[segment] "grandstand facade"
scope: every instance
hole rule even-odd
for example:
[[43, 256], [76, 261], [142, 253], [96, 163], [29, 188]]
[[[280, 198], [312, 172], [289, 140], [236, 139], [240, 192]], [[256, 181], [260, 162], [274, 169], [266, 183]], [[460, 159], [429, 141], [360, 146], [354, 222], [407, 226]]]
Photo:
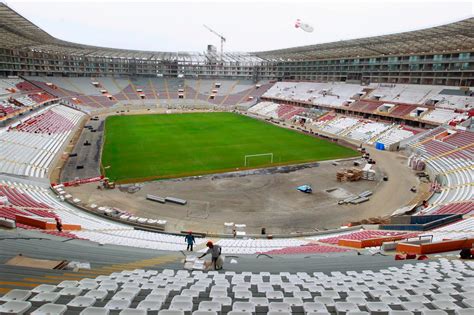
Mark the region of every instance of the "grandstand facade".
[[60, 76], [83, 77], [118, 76], [170, 77], [183, 76], [189, 78], [232, 78], [257, 80], [290, 80], [342, 81], [356, 83], [386, 83], [425, 84], [459, 86], [474, 86], [474, 17], [446, 25], [410, 32], [270, 51], [241, 53], [225, 53], [221, 61], [219, 55], [213, 52], [159, 52], [104, 48], [67, 42], [53, 37], [4, 4], [0, 4], [0, 76], [22, 75], [31, 76]]

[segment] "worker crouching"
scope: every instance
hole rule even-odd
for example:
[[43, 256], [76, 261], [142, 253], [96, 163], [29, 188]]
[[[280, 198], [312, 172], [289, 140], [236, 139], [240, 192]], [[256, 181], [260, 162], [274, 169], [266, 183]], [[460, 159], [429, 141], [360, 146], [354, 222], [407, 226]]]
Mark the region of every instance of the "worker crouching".
[[211, 254], [212, 262], [213, 267], [214, 265], [214, 270], [218, 270], [222, 269], [223, 265], [221, 254], [222, 249], [221, 246], [213, 244], [213, 242], [212, 241], [208, 241], [206, 245], [209, 249], [203, 255], [199, 256], [199, 260], [208, 254]]

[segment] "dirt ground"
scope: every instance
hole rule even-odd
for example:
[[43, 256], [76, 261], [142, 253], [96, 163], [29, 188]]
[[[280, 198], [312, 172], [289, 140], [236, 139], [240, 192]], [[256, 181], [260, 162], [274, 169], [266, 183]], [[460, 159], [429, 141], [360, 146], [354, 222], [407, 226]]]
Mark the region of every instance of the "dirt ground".
[[[416, 195], [409, 191], [412, 186], [418, 186], [419, 181], [413, 172], [406, 165], [406, 158], [398, 153], [367, 149], [376, 162], [377, 181], [336, 182], [336, 173], [340, 168], [353, 166], [353, 161], [342, 162], [336, 167], [330, 162], [321, 162], [319, 166], [286, 173], [279, 173], [268, 175], [252, 175], [240, 177], [214, 179], [210, 176], [191, 180], [167, 180], [144, 183], [142, 188], [136, 193], [123, 192], [118, 189], [103, 191], [97, 189], [97, 183], [68, 188], [69, 193], [86, 204], [94, 203], [103, 206], [115, 207], [143, 217], [168, 220], [166, 231], [191, 230], [201, 232], [220, 233], [224, 231], [224, 222], [242, 223], [247, 225], [246, 233], [259, 233], [264, 226], [269, 234], [307, 232], [339, 227], [341, 224], [370, 217], [389, 215], [395, 210], [409, 203]], [[375, 192], [369, 201], [358, 205], [337, 205], [338, 201], [348, 194], [357, 194], [367, 190]], [[163, 197], [170, 196], [188, 200], [188, 204], [184, 206], [169, 204], [161, 204], [144, 199], [147, 193]], [[313, 194], [305, 194], [296, 190], [296, 186], [310, 184], [313, 189]], [[382, 181], [382, 175], [388, 175], [389, 181]], [[325, 191], [333, 188], [340, 188], [331, 193]]]

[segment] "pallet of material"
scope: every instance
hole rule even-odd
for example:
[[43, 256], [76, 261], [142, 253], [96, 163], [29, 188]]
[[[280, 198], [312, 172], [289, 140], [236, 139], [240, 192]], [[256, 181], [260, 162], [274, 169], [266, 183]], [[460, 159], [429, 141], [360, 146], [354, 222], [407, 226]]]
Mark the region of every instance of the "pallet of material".
[[187, 201], [183, 199], [172, 197], [165, 197], [165, 201], [168, 202], [176, 203], [177, 204], [182, 205], [186, 205], [187, 203]]
[[338, 171], [336, 174], [336, 178], [338, 182], [344, 182], [346, 181], [345, 172], [343, 171]]
[[355, 200], [359, 198], [359, 196], [351, 196], [353, 197], [349, 197], [343, 200], [339, 201], [339, 204], [345, 204], [351, 202], [353, 200]]
[[362, 177], [362, 172], [360, 169], [356, 168], [352, 168], [350, 169], [343, 169], [337, 172], [336, 177], [337, 181], [341, 182], [350, 181], [357, 181], [361, 179]]
[[146, 197], [147, 200], [153, 201], [157, 202], [162, 203], [164, 204], [166, 200], [165, 199], [165, 198], [149, 194], [147, 194]]
[[375, 170], [372, 169], [372, 164], [366, 164], [362, 170], [362, 179], [369, 180], [375, 180], [375, 176], [376, 174]]
[[368, 197], [372, 195], [374, 193], [371, 191], [365, 191], [361, 193], [360, 192], [359, 197]]
[[364, 202], [369, 201], [369, 198], [365, 197], [362, 197], [358, 198], [349, 202], [352, 204], [359, 204]]

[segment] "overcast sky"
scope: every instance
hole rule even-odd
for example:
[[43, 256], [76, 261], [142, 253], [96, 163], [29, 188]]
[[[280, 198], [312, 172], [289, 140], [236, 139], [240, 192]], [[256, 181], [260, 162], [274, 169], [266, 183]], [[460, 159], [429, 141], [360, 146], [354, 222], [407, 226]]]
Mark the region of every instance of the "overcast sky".
[[[14, 0], [5, 2], [22, 15], [55, 37], [72, 42], [101, 46], [131, 49], [159, 51], [204, 51], [207, 44], [220, 45], [220, 39], [204, 28], [202, 24], [206, 24], [228, 38], [223, 50], [232, 51], [259, 51], [320, 43], [413, 30], [447, 23], [474, 16], [474, 1], [457, 0], [449, 1], [423, 1], [419, 0], [390, 2], [382, 1], [290, 1], [286, 2], [266, 1], [262, 2], [241, 1], [200, 2], [191, 0], [178, 2], [154, 2], [96, 1], [92, 2], [78, 1], [65, 2], [27, 1], [18, 1]], [[314, 33], [307, 33], [294, 27], [295, 20], [299, 18], [314, 27]]]

